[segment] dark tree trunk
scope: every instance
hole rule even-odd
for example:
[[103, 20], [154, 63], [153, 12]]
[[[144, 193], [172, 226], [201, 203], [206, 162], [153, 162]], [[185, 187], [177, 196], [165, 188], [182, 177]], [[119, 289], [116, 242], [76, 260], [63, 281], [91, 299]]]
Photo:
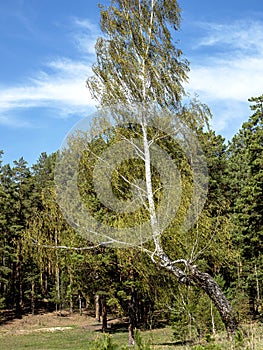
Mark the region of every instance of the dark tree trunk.
[[129, 321], [128, 334], [128, 345], [133, 345], [135, 344], [134, 335], [134, 329], [135, 329], [132, 323], [130, 322]]
[[217, 309], [225, 326], [228, 336], [232, 337], [235, 333], [238, 327], [238, 323], [234, 315], [234, 312], [229, 302], [216, 282], [208, 273], [204, 273], [199, 271], [197, 267], [193, 266], [191, 270], [192, 272], [192, 278], [195, 283], [208, 295], [213, 302]]
[[[157, 254], [160, 260], [160, 265], [168, 270], [173, 273], [181, 284], [187, 284], [189, 285], [194, 284], [200, 287], [209, 297], [213, 302], [219, 312], [221, 318], [225, 326], [228, 335], [231, 339], [236, 332], [238, 328], [238, 323], [235, 316], [231, 305], [227, 299], [217, 283], [208, 273], [204, 273], [200, 271], [196, 265], [191, 265], [185, 260], [179, 260], [173, 263], [166, 254], [160, 249]], [[177, 266], [176, 267], [176, 263], [184, 263], [187, 267], [189, 274], [187, 274]]]
[[132, 257], [129, 257], [129, 262], [131, 267], [129, 273], [129, 281], [131, 282], [130, 297], [128, 308], [129, 317], [128, 338], [128, 345], [133, 345], [135, 344], [134, 333], [136, 325], [136, 319], [137, 321], [136, 314], [136, 293], [134, 283], [135, 278], [133, 264]]
[[79, 306], [79, 315], [82, 316], [82, 299], [80, 293], [78, 294]]
[[72, 293], [73, 285], [73, 276], [72, 272], [70, 268], [68, 268], [69, 280], [70, 283], [69, 284], [70, 289], [69, 302], [69, 311], [71, 315], [73, 312], [74, 305], [73, 302], [73, 297]]
[[134, 288], [132, 288], [131, 295], [131, 299], [129, 303], [129, 325], [128, 329], [129, 333], [128, 342], [129, 345], [134, 345], [135, 342], [134, 337], [134, 332], [136, 325], [136, 308], [135, 293]]
[[102, 330], [104, 333], [107, 329], [107, 312], [106, 301], [106, 297], [105, 295], [101, 295], [100, 299], [101, 301], [101, 305], [102, 321]]
[[15, 307], [16, 317], [20, 318], [22, 317], [23, 301], [23, 297], [22, 278], [22, 267], [21, 260], [22, 262], [21, 251], [21, 242], [20, 237], [17, 244], [17, 261], [15, 264]]
[[35, 283], [34, 279], [32, 279], [31, 284], [31, 314], [34, 315], [35, 313]]

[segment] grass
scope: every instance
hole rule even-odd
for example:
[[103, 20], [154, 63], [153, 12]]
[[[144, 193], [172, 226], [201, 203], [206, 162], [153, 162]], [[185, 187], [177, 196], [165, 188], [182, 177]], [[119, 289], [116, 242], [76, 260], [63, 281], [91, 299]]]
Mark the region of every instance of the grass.
[[[97, 338], [103, 335], [99, 332], [84, 329], [75, 326], [63, 331], [46, 332], [42, 331], [36, 332], [29, 334], [7, 334], [0, 336], [0, 348], [4, 350], [6, 349], [11, 350], [20, 350], [24, 349], [31, 350], [80, 350], [89, 349], [89, 344]], [[152, 332], [149, 331], [141, 333], [143, 341], [151, 340], [152, 344], [156, 344], [155, 349], [170, 349], [174, 348], [180, 350], [186, 347], [179, 347], [174, 345], [172, 339], [172, 330], [168, 327], [163, 329], [159, 329]], [[128, 336], [126, 332], [116, 332], [111, 335], [114, 343], [123, 346], [127, 345]]]
[[[94, 319], [86, 317], [68, 317], [60, 318], [53, 314], [33, 317], [23, 318], [23, 320], [15, 321], [0, 326], [0, 349], [7, 350], [81, 350], [93, 348], [92, 344], [94, 340], [103, 336], [99, 330], [100, 325], [94, 323]], [[189, 342], [185, 344], [180, 343], [173, 340], [173, 332], [171, 328], [167, 327], [150, 331], [140, 332], [143, 342], [151, 341], [152, 349], [156, 349], [196, 350], [263, 350], [263, 326], [259, 324], [246, 325], [246, 330], [248, 334], [247, 338], [240, 337], [232, 342], [227, 340], [224, 333], [215, 337], [215, 341], [209, 343], [203, 342], [192, 344]], [[127, 329], [119, 327], [112, 327], [111, 336], [114, 344], [118, 344], [119, 348], [126, 346], [128, 338]]]
[[24, 349], [31, 350], [40, 350], [73, 349], [77, 350], [88, 349], [87, 344], [87, 336], [83, 330], [73, 329], [75, 330], [63, 331], [64, 332], [45, 333], [21, 335], [5, 336], [0, 339], [2, 349], [17, 350]]

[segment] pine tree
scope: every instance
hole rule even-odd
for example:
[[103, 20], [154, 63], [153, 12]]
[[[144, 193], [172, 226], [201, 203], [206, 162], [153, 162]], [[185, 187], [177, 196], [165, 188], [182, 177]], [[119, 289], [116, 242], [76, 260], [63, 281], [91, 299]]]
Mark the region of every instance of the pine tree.
[[[2, 159], [0, 161], [0, 296], [0, 307], [6, 306], [8, 302], [9, 286], [9, 281], [11, 273], [11, 269], [12, 249], [10, 240], [8, 238], [8, 216], [7, 211], [9, 207], [8, 200], [7, 183], [9, 179], [6, 173], [9, 171], [9, 167], [2, 165]], [[2, 158], [3, 153], [1, 150], [0, 154]]]
[[235, 225], [234, 234], [237, 246], [241, 251], [240, 271], [245, 285], [245, 289], [249, 296], [249, 300], [251, 312], [255, 315], [259, 312], [260, 296], [259, 292], [262, 288], [262, 279], [261, 268], [263, 263], [262, 258], [263, 224], [262, 226], [263, 206], [262, 202], [263, 184], [263, 124], [262, 120], [263, 112], [263, 96], [248, 100], [252, 103], [251, 109], [254, 113], [234, 137], [229, 147], [229, 165], [230, 197], [232, 201], [233, 215], [233, 221]]

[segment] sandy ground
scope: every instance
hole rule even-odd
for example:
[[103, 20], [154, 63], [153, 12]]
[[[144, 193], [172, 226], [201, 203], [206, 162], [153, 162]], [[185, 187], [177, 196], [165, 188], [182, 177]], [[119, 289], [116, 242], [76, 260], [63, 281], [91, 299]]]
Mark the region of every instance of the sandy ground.
[[[60, 316], [55, 312], [50, 313], [46, 313], [34, 315], [29, 314], [22, 317], [22, 319], [14, 319], [9, 321], [3, 322], [0, 326], [0, 335], [14, 334], [28, 334], [38, 332], [48, 332], [63, 331], [71, 329], [76, 326], [95, 331], [101, 329], [101, 324], [97, 322], [94, 318], [89, 316], [86, 314], [80, 315], [76, 313], [71, 314], [64, 312]], [[122, 319], [115, 319], [111, 318], [113, 319], [109, 319], [108, 324], [109, 328], [113, 325], [124, 323]]]

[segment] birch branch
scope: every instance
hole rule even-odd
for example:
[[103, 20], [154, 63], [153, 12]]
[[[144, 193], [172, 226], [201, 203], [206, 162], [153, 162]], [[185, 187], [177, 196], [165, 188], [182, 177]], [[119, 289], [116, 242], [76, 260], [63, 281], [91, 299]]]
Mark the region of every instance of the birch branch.
[[104, 159], [99, 156], [90, 149], [91, 148], [85, 147], [91, 154], [99, 160], [107, 165], [112, 171], [116, 171], [118, 175], [119, 176], [127, 183], [132, 187], [136, 188], [136, 189], [145, 193], [146, 195], [146, 191], [142, 189], [142, 188], [131, 182], [124, 176], [115, 168], [114, 168]]
[[34, 245], [36, 245], [45, 248], [54, 249], [58, 249], [73, 250], [78, 251], [91, 250], [97, 248], [101, 246], [105, 246], [106, 245], [111, 244], [111, 242], [102, 242], [96, 245], [89, 246], [87, 247], [71, 247], [63, 245], [59, 245], [43, 244], [39, 242], [39, 241], [31, 237], [30, 237]]

